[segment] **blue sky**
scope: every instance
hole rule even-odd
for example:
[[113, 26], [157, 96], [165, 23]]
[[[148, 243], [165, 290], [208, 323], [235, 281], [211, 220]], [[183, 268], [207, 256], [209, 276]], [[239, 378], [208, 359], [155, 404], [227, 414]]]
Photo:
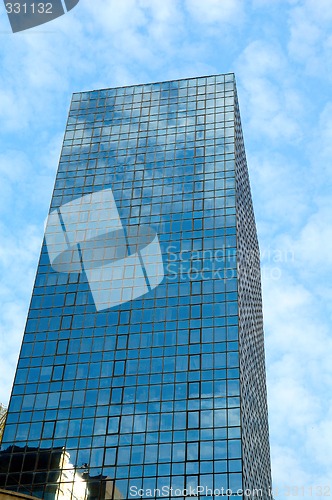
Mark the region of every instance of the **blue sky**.
[[61, 146], [71, 94], [76, 91], [234, 71], [236, 76], [262, 259], [263, 289], [272, 464], [276, 498], [283, 499], [291, 496], [306, 499], [332, 495], [331, 475], [332, 465], [332, 342], [331, 323], [332, 301], [332, 203], [331, 194], [332, 172], [332, 70], [332, 2], [328, 0], [82, 0], [70, 13], [38, 28], [15, 34], [11, 33], [4, 7], [0, 4], [0, 134], [1, 138], [0, 159], [0, 401], [8, 402], [30, 297]]

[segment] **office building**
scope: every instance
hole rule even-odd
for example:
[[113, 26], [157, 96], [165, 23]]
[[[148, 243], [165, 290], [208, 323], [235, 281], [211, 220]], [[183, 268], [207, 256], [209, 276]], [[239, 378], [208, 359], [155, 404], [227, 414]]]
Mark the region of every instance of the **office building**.
[[211, 499], [222, 494], [235, 498], [244, 497], [243, 490], [256, 490], [256, 495], [267, 500], [271, 483], [259, 254], [234, 75], [220, 75], [78, 93], [73, 95], [48, 221], [6, 422], [0, 457], [0, 487], [45, 499], [180, 498], [197, 494]]

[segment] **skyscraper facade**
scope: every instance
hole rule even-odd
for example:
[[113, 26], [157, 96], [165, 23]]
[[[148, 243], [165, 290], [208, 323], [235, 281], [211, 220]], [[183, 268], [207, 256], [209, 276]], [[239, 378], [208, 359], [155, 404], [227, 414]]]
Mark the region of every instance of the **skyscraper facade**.
[[259, 254], [234, 74], [220, 75], [78, 93], [73, 95], [48, 221], [6, 422], [0, 456], [0, 487], [48, 499], [118, 499], [200, 496], [211, 498], [224, 494], [236, 498], [254, 495], [268, 499], [271, 486]]

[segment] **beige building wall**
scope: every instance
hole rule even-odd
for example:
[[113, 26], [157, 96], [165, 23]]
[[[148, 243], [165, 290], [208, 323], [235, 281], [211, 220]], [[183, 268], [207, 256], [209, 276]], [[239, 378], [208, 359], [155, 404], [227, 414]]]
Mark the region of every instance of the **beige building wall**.
[[27, 495], [9, 491], [1, 490], [0, 491], [0, 500], [20, 500], [24, 499], [33, 500], [39, 500], [34, 497], [32, 497]]

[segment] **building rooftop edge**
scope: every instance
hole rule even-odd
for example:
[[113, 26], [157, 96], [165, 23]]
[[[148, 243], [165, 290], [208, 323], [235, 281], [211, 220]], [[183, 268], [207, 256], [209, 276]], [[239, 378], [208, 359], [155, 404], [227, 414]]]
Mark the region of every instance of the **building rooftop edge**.
[[212, 74], [208, 75], [194, 76], [183, 78], [174, 79], [143, 83], [135, 84], [124, 85], [120, 85], [112, 87], [107, 87], [99, 89], [95, 89], [73, 92], [72, 96], [86, 93], [90, 93], [100, 91], [104, 91], [109, 90], [126, 88], [135, 87], [140, 87], [152, 85], [156, 85], [164, 83], [169, 83], [188, 80], [195, 79], [200, 79], [212, 77], [231, 75], [233, 75], [233, 81], [235, 81], [235, 72], [229, 72], [227, 73], [220, 73]]

